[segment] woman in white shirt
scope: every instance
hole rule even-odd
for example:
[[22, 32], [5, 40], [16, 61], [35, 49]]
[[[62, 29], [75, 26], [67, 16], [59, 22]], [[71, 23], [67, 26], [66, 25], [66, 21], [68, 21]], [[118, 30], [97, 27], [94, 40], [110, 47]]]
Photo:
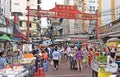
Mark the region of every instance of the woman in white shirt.
[[53, 61], [54, 63], [54, 67], [56, 71], [58, 69], [59, 61], [60, 54], [59, 51], [58, 52], [56, 48], [55, 50], [52, 54]]

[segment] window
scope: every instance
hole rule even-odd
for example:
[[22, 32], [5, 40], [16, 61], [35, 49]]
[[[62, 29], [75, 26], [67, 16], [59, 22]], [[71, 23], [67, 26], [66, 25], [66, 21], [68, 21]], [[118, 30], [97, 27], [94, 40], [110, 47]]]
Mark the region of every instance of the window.
[[89, 12], [90, 11], [95, 11], [95, 6], [90, 6]]
[[76, 22], [74, 25], [74, 28], [78, 28], [78, 24]]
[[27, 22], [23, 21], [22, 23], [22, 27], [27, 27]]
[[29, 26], [31, 29], [32, 26], [30, 22]]
[[65, 0], [65, 3], [69, 3], [69, 0]]
[[40, 4], [41, 2], [41, 0], [37, 0], [37, 4]]
[[19, 21], [19, 26], [22, 27], [22, 21]]
[[89, 0], [90, 3], [95, 3], [95, 0]]
[[95, 10], [95, 6], [94, 5], [92, 9], [93, 9], [94, 12]]
[[92, 11], [92, 6], [90, 6], [90, 11]]
[[38, 4], [37, 9], [41, 9], [39, 5]]

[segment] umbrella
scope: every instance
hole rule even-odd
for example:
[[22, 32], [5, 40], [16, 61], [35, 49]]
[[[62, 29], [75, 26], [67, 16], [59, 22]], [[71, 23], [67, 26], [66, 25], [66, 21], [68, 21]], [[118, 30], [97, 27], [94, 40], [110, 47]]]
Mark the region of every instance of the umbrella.
[[0, 35], [0, 40], [4, 40], [8, 41], [12, 40], [5, 34], [4, 33], [1, 37]]

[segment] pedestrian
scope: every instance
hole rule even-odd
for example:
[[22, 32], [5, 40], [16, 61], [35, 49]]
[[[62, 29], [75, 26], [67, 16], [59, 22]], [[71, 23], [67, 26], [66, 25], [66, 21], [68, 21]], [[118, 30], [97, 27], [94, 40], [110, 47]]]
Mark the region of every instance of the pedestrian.
[[68, 57], [68, 53], [67, 46], [65, 46], [63, 51], [64, 57], [64, 62], [67, 62]]
[[53, 51], [52, 56], [54, 64], [54, 69], [57, 70], [58, 69], [59, 61], [60, 54], [58, 50], [57, 52], [57, 47], [54, 52]]
[[6, 55], [4, 51], [1, 51], [0, 54], [0, 69], [6, 68], [6, 67], [8, 64], [6, 60]]
[[48, 55], [46, 51], [44, 49], [42, 52], [42, 59], [43, 57], [42, 65], [44, 70], [47, 71], [48, 71]]
[[83, 61], [82, 61], [85, 65], [85, 67], [88, 67], [88, 51], [87, 47], [83, 49]]
[[75, 55], [75, 56], [77, 64], [77, 69], [79, 72], [80, 69], [83, 70], [82, 65], [82, 58], [83, 54], [80, 47], [76, 50]]
[[91, 65], [91, 64], [93, 56], [93, 49], [91, 48], [90, 47], [89, 52], [88, 63], [90, 67]]

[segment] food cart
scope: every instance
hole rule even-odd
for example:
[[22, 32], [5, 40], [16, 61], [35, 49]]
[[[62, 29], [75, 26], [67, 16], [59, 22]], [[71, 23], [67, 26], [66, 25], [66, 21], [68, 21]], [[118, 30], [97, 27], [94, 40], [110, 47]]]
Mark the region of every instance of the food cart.
[[[113, 62], [114, 63], [109, 63], [107, 59], [105, 61], [105, 57], [103, 58], [104, 60], [102, 60], [102, 58], [98, 60], [97, 59], [93, 59], [92, 64], [91, 62], [92, 73], [92, 77], [108, 77], [113, 74], [116, 73], [117, 73], [118, 65], [117, 63]], [[100, 61], [101, 60], [103, 61]]]

